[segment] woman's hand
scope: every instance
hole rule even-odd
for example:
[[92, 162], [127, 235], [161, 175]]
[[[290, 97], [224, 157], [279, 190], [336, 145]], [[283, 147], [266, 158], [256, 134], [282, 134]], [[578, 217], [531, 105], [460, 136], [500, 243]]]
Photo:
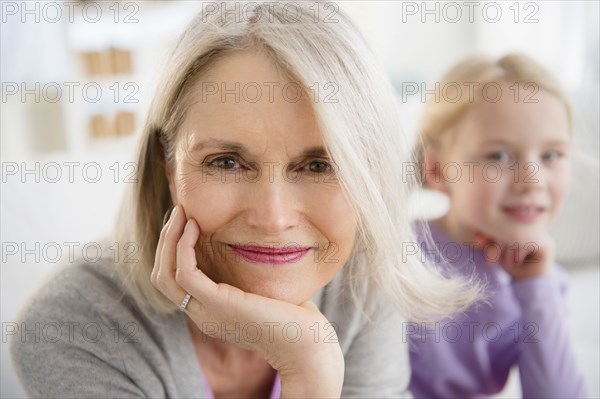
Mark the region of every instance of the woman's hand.
[[192, 219], [188, 220], [182, 207], [178, 205], [174, 210], [168, 223], [163, 227], [158, 244], [151, 280], [153, 285], [175, 304], [179, 305], [187, 293], [193, 295], [185, 311], [204, 334], [262, 354], [266, 361], [279, 372], [282, 384], [282, 397], [340, 397], [344, 373], [344, 359], [336, 336], [331, 340], [333, 330], [331, 325], [312, 302], [308, 301], [299, 306], [246, 292], [227, 284], [216, 284], [197, 267], [197, 261], [194, 247], [200, 235], [200, 226]]
[[485, 234], [480, 231], [475, 231], [474, 238], [476, 243], [475, 248], [482, 249], [487, 262], [490, 263], [499, 263], [508, 274], [516, 281], [534, 277], [546, 273], [550, 268], [555, 256], [555, 243], [547, 232], [539, 239], [534, 242], [522, 243], [517, 242], [507, 243]]

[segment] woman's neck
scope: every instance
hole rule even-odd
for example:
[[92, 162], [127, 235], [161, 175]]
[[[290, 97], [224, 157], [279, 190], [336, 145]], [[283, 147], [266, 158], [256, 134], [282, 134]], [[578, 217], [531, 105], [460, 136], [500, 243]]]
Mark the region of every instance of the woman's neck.
[[232, 397], [247, 399], [258, 397], [269, 397], [277, 373], [264, 359], [260, 353], [247, 350], [220, 339], [210, 337], [203, 333], [193, 321], [186, 315], [186, 319], [198, 361], [205, 379], [215, 398]]
[[250, 354], [254, 354], [257, 352], [252, 352], [239, 347], [234, 344], [230, 343], [219, 338], [213, 338], [203, 333], [193, 320], [186, 315], [186, 319], [192, 340], [195, 345], [200, 345], [210, 350], [220, 358], [226, 360], [233, 358], [238, 358], [247, 356]]

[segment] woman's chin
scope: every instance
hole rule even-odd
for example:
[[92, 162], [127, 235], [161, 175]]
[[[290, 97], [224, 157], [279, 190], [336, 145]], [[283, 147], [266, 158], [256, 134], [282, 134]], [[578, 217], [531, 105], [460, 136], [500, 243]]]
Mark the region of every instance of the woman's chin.
[[226, 271], [204, 267], [205, 274], [215, 282], [227, 284], [235, 287], [245, 292], [298, 305], [303, 303], [310, 299], [326, 282], [317, 276], [308, 277], [309, 273], [291, 273], [261, 272], [251, 273], [248, 271], [241, 271], [236, 268], [231, 268]]
[[299, 305], [309, 300], [313, 293], [309, 294], [290, 290], [270, 289], [265, 289], [259, 290], [255, 294], [263, 296], [273, 299], [278, 300], [297, 305]]
[[318, 290], [316, 289], [309, 291], [295, 285], [295, 286], [283, 284], [245, 284], [232, 284], [243, 291], [269, 298], [286, 302], [297, 305], [299, 305], [307, 301]]

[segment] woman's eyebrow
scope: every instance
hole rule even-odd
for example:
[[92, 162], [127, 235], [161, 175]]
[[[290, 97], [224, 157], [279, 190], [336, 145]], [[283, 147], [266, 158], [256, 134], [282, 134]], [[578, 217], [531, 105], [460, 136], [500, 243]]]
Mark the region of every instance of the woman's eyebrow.
[[[211, 138], [195, 143], [190, 150], [191, 154], [207, 148], [215, 148], [224, 151], [228, 151], [237, 152], [241, 154], [248, 154], [252, 152], [244, 145], [237, 142], [213, 138]], [[328, 154], [326, 150], [323, 146], [313, 146], [306, 149], [298, 156], [299, 158], [314, 157], [328, 157]]]
[[313, 157], [327, 158], [329, 155], [324, 147], [320, 146], [315, 146], [305, 149], [300, 155], [300, 157], [306, 157], [304, 158]]
[[243, 144], [235, 142], [219, 139], [214, 138], [210, 138], [202, 141], [196, 142], [192, 147], [190, 151], [192, 153], [202, 150], [206, 148], [215, 148], [220, 150], [229, 151], [234, 151], [242, 153], [246, 153], [250, 151], [246, 148]]

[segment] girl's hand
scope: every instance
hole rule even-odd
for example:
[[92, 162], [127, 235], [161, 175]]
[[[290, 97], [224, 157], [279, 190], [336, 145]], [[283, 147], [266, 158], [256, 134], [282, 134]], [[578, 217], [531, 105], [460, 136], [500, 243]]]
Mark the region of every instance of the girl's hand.
[[174, 303], [179, 305], [188, 292], [192, 295], [185, 312], [195, 323], [204, 334], [262, 354], [266, 361], [279, 372], [282, 384], [282, 397], [340, 397], [344, 373], [344, 359], [336, 336], [330, 323], [312, 302], [308, 301], [298, 306], [293, 304], [245, 292], [231, 285], [214, 282], [203, 273], [198, 266], [194, 247], [200, 235], [200, 226], [192, 219], [188, 220], [182, 207], [177, 205], [168, 223], [163, 227], [157, 247], [154, 267], [151, 277], [152, 284]]
[[508, 243], [496, 239], [479, 231], [474, 231], [474, 238], [476, 243], [475, 248], [483, 250], [484, 257], [489, 264], [499, 263], [506, 272], [516, 281], [541, 275], [547, 272], [550, 268], [555, 256], [555, 243], [547, 232], [540, 239], [535, 242], [521, 243], [516, 242]]

